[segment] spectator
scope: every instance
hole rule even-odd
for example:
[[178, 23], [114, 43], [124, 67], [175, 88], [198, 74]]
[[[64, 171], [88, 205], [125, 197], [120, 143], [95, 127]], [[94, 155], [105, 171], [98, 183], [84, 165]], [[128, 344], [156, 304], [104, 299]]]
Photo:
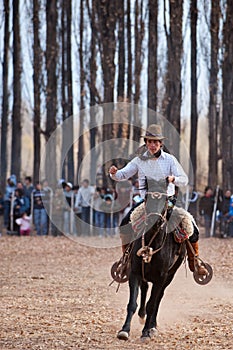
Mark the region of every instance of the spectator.
[[228, 233], [228, 225], [230, 206], [231, 196], [231, 192], [230, 190], [226, 190], [223, 197], [221, 202], [219, 203], [219, 207], [220, 215], [219, 213], [220, 225], [220, 231], [223, 238], [227, 237]]
[[19, 190], [24, 191], [24, 186], [22, 182], [20, 181], [17, 182], [17, 187], [16, 185], [17, 189], [21, 189]]
[[34, 206], [33, 204], [34, 211], [33, 209], [34, 218], [34, 222], [37, 235], [46, 235], [48, 234], [47, 217], [47, 213], [44, 207], [43, 201], [45, 197], [45, 193], [42, 189], [41, 183], [37, 181], [35, 189], [33, 192], [33, 200]]
[[17, 182], [16, 179], [16, 177], [13, 173], [8, 179], [5, 191], [4, 200], [4, 227], [10, 229], [10, 216], [11, 202], [11, 198], [15, 191]]
[[93, 201], [94, 215], [94, 219], [95, 227], [97, 227], [96, 232], [97, 230], [97, 234], [99, 237], [103, 237], [105, 224], [105, 214], [101, 209], [101, 205], [103, 204], [105, 193], [105, 188], [101, 188], [97, 187], [96, 190], [96, 192], [94, 194]]
[[[72, 205], [73, 207], [73, 198], [74, 200], [73, 193], [73, 187], [72, 183], [68, 182], [64, 182], [63, 184], [65, 200], [65, 204], [63, 208], [63, 232], [67, 234], [68, 233], [72, 234], [77, 232], [73, 232], [74, 230], [71, 225], [72, 224], [71, 219], [71, 214], [73, 210]], [[74, 225], [74, 220], [72, 220], [73, 222]]]
[[87, 179], [83, 180], [82, 185], [79, 189], [76, 200], [75, 206], [76, 208], [80, 206], [81, 206], [82, 210], [81, 214], [82, 226], [82, 231], [86, 233], [85, 234], [89, 235], [90, 233], [90, 211], [91, 207], [90, 207], [94, 192], [94, 188], [93, 187], [89, 185], [89, 181], [90, 180]]
[[133, 192], [133, 196], [139, 195], [140, 196], [139, 184], [139, 180], [137, 179], [136, 179], [133, 184], [133, 189], [132, 187]]
[[16, 219], [21, 218], [23, 213], [24, 213], [28, 214], [30, 210], [30, 205], [29, 200], [24, 194], [22, 189], [20, 188], [15, 190], [15, 196], [13, 204], [14, 206], [14, 212], [13, 210], [14, 216], [14, 231], [17, 231], [20, 236], [20, 228], [18, 224], [16, 223]]
[[209, 186], [208, 185], [205, 189], [203, 198], [202, 196], [199, 203], [199, 211], [200, 215], [204, 216], [205, 228], [205, 236], [206, 238], [210, 237], [210, 233], [212, 216], [214, 205], [213, 189]]
[[20, 236], [29, 236], [31, 231], [31, 227], [30, 222], [31, 219], [29, 215], [28, 217], [26, 212], [24, 212], [23, 214], [22, 212], [21, 218], [16, 219], [16, 223], [20, 228]]
[[105, 222], [106, 232], [107, 236], [112, 236], [117, 233], [116, 232], [119, 224], [119, 212], [121, 208], [119, 202], [115, 201], [112, 195], [110, 194], [106, 194], [104, 198], [104, 202], [100, 205], [100, 209], [105, 213]]
[[49, 234], [50, 230], [50, 218], [52, 214], [52, 205], [53, 191], [51, 187], [50, 188], [48, 182], [45, 178], [42, 182], [42, 187], [44, 194], [43, 200], [44, 206], [46, 210], [47, 216], [47, 231]]
[[24, 180], [24, 192], [26, 197], [29, 198], [30, 204], [31, 202], [31, 195], [34, 189], [34, 187], [32, 183], [32, 180], [31, 176], [26, 176]]
[[230, 200], [229, 215], [229, 236], [232, 237], [233, 237], [233, 197], [232, 195]]
[[74, 200], [74, 215], [75, 213], [74, 219], [74, 223], [75, 227], [74, 228], [74, 232], [78, 235], [80, 235], [81, 231], [81, 223], [80, 225], [81, 215], [82, 210], [81, 206], [77, 207], [75, 207], [77, 195], [78, 195], [79, 186], [78, 185], [74, 185], [76, 186], [73, 186]]

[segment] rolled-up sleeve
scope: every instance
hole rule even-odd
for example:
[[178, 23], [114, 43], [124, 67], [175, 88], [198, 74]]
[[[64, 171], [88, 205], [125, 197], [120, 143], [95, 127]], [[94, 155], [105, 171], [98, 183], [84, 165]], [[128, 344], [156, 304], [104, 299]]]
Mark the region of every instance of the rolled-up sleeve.
[[123, 181], [128, 179], [134, 175], [138, 172], [138, 168], [136, 163], [132, 161], [129, 163], [123, 168], [119, 170], [113, 175], [111, 174], [110, 176], [113, 180], [118, 181]]
[[171, 171], [172, 174], [175, 178], [174, 184], [179, 187], [184, 186], [186, 186], [188, 183], [188, 177], [184, 171], [182, 167], [179, 163], [175, 157], [172, 157], [173, 161], [172, 160]]

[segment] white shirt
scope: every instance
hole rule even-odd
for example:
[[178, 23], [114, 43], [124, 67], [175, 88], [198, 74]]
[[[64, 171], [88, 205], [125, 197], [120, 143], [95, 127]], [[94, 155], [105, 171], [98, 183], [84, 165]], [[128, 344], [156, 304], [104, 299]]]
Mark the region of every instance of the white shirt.
[[[174, 182], [168, 184], [167, 191], [167, 195], [171, 196], [175, 194], [175, 185], [179, 187], [186, 186], [188, 182], [188, 178], [184, 171], [182, 167], [174, 156], [165, 152], [162, 150], [159, 158], [149, 158], [145, 160], [140, 159], [140, 157], [136, 157], [131, 161], [123, 168], [119, 170], [113, 175], [111, 175], [112, 179], [116, 181], [123, 181], [129, 178], [138, 173], [139, 186], [140, 190], [140, 194], [142, 198], [145, 198], [146, 192], [146, 178], [153, 179], [157, 181], [163, 179], [164, 179], [168, 176], [174, 176], [175, 178]], [[146, 151], [143, 156], [147, 155]]]
[[86, 187], [82, 186], [83, 187], [79, 188], [78, 193], [76, 197], [75, 203], [75, 207], [79, 207], [80, 206], [85, 207], [89, 207], [91, 202], [91, 200], [95, 191], [94, 187], [90, 186]]

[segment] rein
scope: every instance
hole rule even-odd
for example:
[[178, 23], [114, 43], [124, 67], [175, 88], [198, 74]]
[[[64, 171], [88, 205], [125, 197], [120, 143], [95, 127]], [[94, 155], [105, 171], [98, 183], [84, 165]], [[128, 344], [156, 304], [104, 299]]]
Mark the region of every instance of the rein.
[[[144, 281], [147, 281], [145, 280], [144, 271], [144, 264], [146, 263], [150, 263], [151, 259], [152, 259], [153, 255], [160, 251], [163, 247], [167, 236], [167, 230], [166, 230], [161, 244], [160, 247], [154, 250], [150, 246], [166, 222], [167, 206], [167, 202], [166, 200], [166, 205], [164, 209], [162, 214], [158, 213], [151, 213], [146, 216], [146, 221], [144, 230], [142, 236], [142, 246], [137, 252], [137, 256], [142, 257], [142, 276]], [[163, 221], [159, 224], [157, 229], [151, 238], [147, 246], [146, 247], [145, 242], [146, 228], [148, 224], [147, 222], [148, 218], [152, 215], [156, 215], [159, 216], [161, 221]], [[163, 196], [164, 196], [168, 197], [166, 193], [154, 192], [147, 192], [147, 194], [150, 194], [152, 199], [159, 199]]]

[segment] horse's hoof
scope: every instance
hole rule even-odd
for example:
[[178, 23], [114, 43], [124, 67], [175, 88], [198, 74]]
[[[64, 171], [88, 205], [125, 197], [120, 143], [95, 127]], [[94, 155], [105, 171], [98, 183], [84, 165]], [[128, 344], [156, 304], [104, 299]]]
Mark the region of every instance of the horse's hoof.
[[151, 339], [150, 336], [141, 336], [141, 342], [145, 344], [150, 342]]
[[147, 331], [143, 331], [141, 338], [141, 340], [143, 343], [147, 343], [151, 340], [150, 331], [151, 330], [145, 330]]
[[151, 338], [156, 336], [158, 334], [158, 330], [154, 327], [150, 329], [149, 333]]
[[125, 331], [122, 330], [118, 332], [117, 337], [119, 340], [123, 340], [127, 341], [129, 338], [129, 333]]

